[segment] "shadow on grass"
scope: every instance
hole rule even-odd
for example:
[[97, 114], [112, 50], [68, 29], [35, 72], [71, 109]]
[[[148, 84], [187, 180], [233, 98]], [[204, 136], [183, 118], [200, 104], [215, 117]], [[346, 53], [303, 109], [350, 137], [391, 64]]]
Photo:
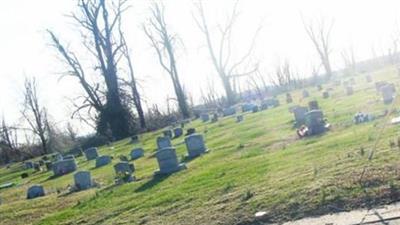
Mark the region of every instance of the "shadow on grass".
[[136, 194], [138, 192], [142, 192], [152, 188], [160, 183], [169, 177], [172, 174], [167, 174], [163, 175], [154, 175], [152, 179], [148, 181], [135, 190]]

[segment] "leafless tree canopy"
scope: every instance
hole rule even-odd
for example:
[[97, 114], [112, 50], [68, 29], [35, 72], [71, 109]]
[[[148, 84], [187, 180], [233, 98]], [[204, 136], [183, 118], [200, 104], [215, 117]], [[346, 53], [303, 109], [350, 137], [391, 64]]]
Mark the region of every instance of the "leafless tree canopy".
[[31, 130], [39, 139], [41, 143], [42, 149], [45, 154], [49, 153], [48, 144], [49, 127], [48, 126], [48, 117], [46, 108], [40, 104], [39, 99], [37, 92], [37, 85], [35, 79], [31, 79], [27, 78], [25, 81], [24, 92], [24, 100], [23, 109], [21, 112], [24, 118], [28, 124]]
[[179, 40], [176, 34], [170, 34], [165, 20], [164, 13], [164, 6], [160, 4], [155, 3], [151, 9], [152, 17], [148, 19], [148, 23], [143, 25], [143, 29], [146, 35], [149, 39], [152, 46], [156, 51], [158, 58], [160, 64], [164, 70], [168, 72], [172, 81], [175, 92], [180, 110], [184, 118], [190, 118], [190, 113], [185, 93], [179, 78], [178, 73], [176, 60], [175, 55], [176, 42]]
[[250, 63], [250, 56], [252, 55], [255, 45], [255, 41], [258, 34], [261, 29], [260, 25], [255, 34], [247, 52], [236, 60], [232, 56], [232, 51], [231, 47], [232, 43], [232, 31], [238, 16], [237, 9], [238, 0], [235, 5], [230, 16], [229, 16], [225, 25], [217, 25], [217, 32], [219, 35], [219, 40], [215, 42], [217, 38], [213, 36], [206, 19], [205, 13], [202, 1], [198, 1], [196, 5], [198, 11], [198, 15], [195, 20], [199, 28], [202, 32], [206, 40], [208, 51], [215, 69], [221, 81], [225, 91], [228, 103], [230, 105], [234, 104], [236, 101], [234, 86], [234, 79], [252, 74], [258, 69], [258, 62], [246, 69], [243, 67]]
[[320, 58], [322, 64], [325, 69], [326, 75], [328, 79], [332, 76], [332, 72], [330, 58], [330, 54], [332, 51], [331, 46], [331, 42], [330, 38], [332, 29], [334, 24], [333, 20], [328, 20], [324, 18], [320, 18], [319, 20], [313, 21], [306, 21], [302, 17], [304, 27], [306, 32], [308, 36], [312, 42]]

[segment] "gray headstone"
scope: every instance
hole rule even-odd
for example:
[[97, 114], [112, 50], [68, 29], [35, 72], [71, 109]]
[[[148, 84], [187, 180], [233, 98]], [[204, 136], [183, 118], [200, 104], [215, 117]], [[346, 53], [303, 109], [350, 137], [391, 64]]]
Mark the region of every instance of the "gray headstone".
[[308, 111], [308, 107], [298, 106], [293, 109], [293, 113], [295, 118], [296, 124], [297, 126], [302, 125], [305, 123], [305, 116]]
[[288, 104], [293, 102], [293, 99], [290, 93], [286, 93], [286, 103], [288, 103]]
[[74, 174], [74, 179], [75, 187], [79, 190], [84, 190], [88, 189], [92, 187], [92, 183], [91, 176], [90, 172], [86, 171], [80, 171]]
[[76, 156], [74, 157], [78, 157], [82, 155], [83, 153], [82, 154], [82, 149], [80, 147], [76, 147], [74, 148], [69, 151], [71, 155]]
[[252, 112], [255, 113], [259, 111], [259, 106], [258, 105], [254, 105], [252, 109]]
[[262, 101], [261, 105], [261, 109], [263, 110], [276, 107], [280, 105], [279, 100], [278, 100], [274, 98], [269, 98], [271, 99], [267, 99], [263, 101]]
[[33, 162], [29, 161], [24, 163], [25, 169], [29, 169], [33, 168]]
[[35, 162], [34, 164], [33, 162], [33, 167], [35, 171], [41, 171], [41, 167], [39, 163]]
[[55, 176], [59, 176], [76, 171], [77, 167], [76, 161], [73, 159], [69, 159], [67, 160], [63, 160], [53, 163], [52, 168], [53, 172]]
[[116, 164], [115, 163], [114, 168], [115, 172], [117, 177], [121, 180], [125, 182], [130, 182], [134, 180], [134, 179], [132, 176], [132, 175], [135, 170], [134, 165], [127, 162], [120, 162]]
[[167, 137], [171, 139], [173, 137], [172, 132], [171, 130], [164, 130], [163, 133], [164, 137]]
[[387, 104], [393, 103], [391, 102], [393, 101], [395, 94], [395, 88], [393, 84], [389, 84], [382, 86], [380, 89], [382, 93], [384, 103]]
[[157, 137], [157, 145], [158, 149], [162, 149], [167, 147], [171, 147], [172, 146], [171, 141], [169, 137]]
[[49, 171], [52, 170], [52, 164], [54, 164], [50, 161], [45, 161], [45, 165], [47, 170]]
[[107, 155], [102, 155], [104, 156], [100, 156], [96, 158], [96, 168], [104, 166], [110, 163], [111, 163], [111, 157]]
[[212, 116], [211, 121], [213, 123], [217, 122], [219, 117], [218, 116], [217, 112], [216, 114], [215, 112]]
[[27, 194], [27, 199], [33, 199], [39, 197], [45, 196], [45, 192], [43, 186], [37, 185], [33, 185], [35, 186], [32, 186], [28, 189]]
[[308, 105], [310, 110], [318, 110], [319, 108], [318, 102], [315, 100], [311, 101], [308, 103]]
[[354, 92], [353, 87], [349, 86], [347, 86], [346, 89], [346, 94], [348, 95], [352, 95]]
[[131, 143], [138, 143], [139, 141], [139, 136], [137, 135], [135, 135], [131, 137]]
[[64, 159], [63, 158], [61, 154], [60, 153], [56, 153], [54, 156], [56, 160], [56, 161], [60, 161]]
[[131, 159], [134, 160], [135, 160], [144, 156], [144, 150], [141, 148], [137, 148], [133, 149], [130, 153]]
[[318, 134], [325, 132], [325, 122], [323, 116], [323, 112], [320, 110], [312, 110], [307, 113], [306, 112], [305, 124], [307, 127], [309, 131], [309, 134], [313, 135]]
[[174, 127], [173, 133], [174, 131], [174, 138], [177, 138], [183, 135], [183, 129], [179, 127], [175, 128]]
[[224, 118], [226, 116], [230, 116], [236, 114], [236, 109], [234, 107], [231, 107], [223, 109], [223, 114]]
[[208, 122], [210, 118], [209, 119], [209, 114], [205, 113], [203, 113], [200, 115], [202, 122]]
[[323, 94], [323, 98], [329, 98], [329, 92], [328, 91], [324, 91]]
[[64, 155], [63, 160], [71, 159], [75, 159], [74, 155], [70, 154], [65, 156]]
[[303, 90], [302, 94], [303, 98], [305, 98], [309, 97], [309, 92], [307, 90]]
[[253, 108], [255, 105], [251, 103], [246, 103], [241, 106], [242, 112], [249, 112], [253, 110]]
[[243, 121], [244, 117], [243, 115], [238, 115], [236, 118], [236, 122], [238, 123]]
[[200, 134], [193, 134], [191, 135], [186, 137], [185, 140], [186, 147], [188, 152], [188, 156], [189, 158], [193, 158], [205, 153], [207, 150], [207, 149], [204, 142], [203, 136]]
[[88, 161], [91, 160], [93, 160], [97, 158], [98, 156], [97, 148], [96, 147], [92, 147], [87, 149], [84, 151], [85, 156]]
[[156, 156], [160, 170], [155, 172], [156, 176], [158, 174], [167, 174], [175, 172], [181, 169], [186, 168], [184, 164], [179, 164], [176, 153], [175, 148], [169, 147], [171, 148], [166, 148], [159, 150], [156, 152]]

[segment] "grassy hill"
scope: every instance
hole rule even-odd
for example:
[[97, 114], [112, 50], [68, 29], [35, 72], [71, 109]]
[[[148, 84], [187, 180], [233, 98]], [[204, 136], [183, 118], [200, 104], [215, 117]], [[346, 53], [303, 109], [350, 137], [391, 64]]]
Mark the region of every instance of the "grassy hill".
[[[113, 165], [121, 154], [128, 155], [133, 146], [127, 139], [100, 148], [100, 153], [114, 156], [113, 163], [101, 168], [94, 168], [95, 161], [86, 162], [83, 157], [78, 158], [79, 169], [90, 171], [100, 187], [67, 195], [63, 194], [73, 182], [72, 174], [49, 180], [51, 172], [29, 172], [31, 176], [22, 180], [19, 175], [25, 171], [20, 163], [0, 170], [0, 184], [12, 181], [18, 183], [16, 187], [0, 190], [1, 203], [0, 208], [0, 224], [164, 224], [257, 224], [262, 222], [253, 218], [257, 211], [266, 211], [267, 215], [262, 221], [281, 221], [330, 212], [340, 209], [349, 209], [385, 203], [400, 199], [400, 147], [389, 147], [389, 141], [398, 141], [398, 126], [387, 124], [397, 113], [364, 124], [354, 125], [351, 120], [355, 112], [362, 111], [378, 115], [391, 106], [385, 106], [375, 89], [374, 82], [367, 83], [363, 74], [354, 77], [356, 81], [354, 96], [346, 96], [344, 87], [327, 84], [324, 88], [333, 87], [330, 98], [322, 99], [322, 93], [313, 88], [309, 89], [311, 97], [302, 99], [300, 90], [291, 93], [295, 101], [289, 105], [285, 103], [284, 95], [279, 96], [282, 106], [256, 113], [246, 113], [243, 123], [235, 123], [235, 117], [222, 118], [216, 123], [203, 123], [197, 120], [186, 127], [195, 127], [198, 132], [203, 133], [210, 152], [187, 163], [187, 169], [165, 177], [153, 178], [153, 172], [159, 168], [153, 154], [156, 147], [156, 138], [162, 131], [143, 134], [139, 145], [145, 149], [145, 156], [135, 162], [137, 181], [115, 187]], [[306, 105], [311, 99], [316, 99], [332, 126], [332, 130], [321, 136], [298, 139], [292, 126], [293, 117], [288, 108], [294, 105]], [[393, 67], [372, 74], [373, 81], [388, 80], [395, 83], [398, 91], [400, 78]], [[44, 197], [26, 201], [26, 189], [33, 184], [43, 184], [48, 194]], [[172, 140], [177, 148], [178, 157], [182, 160], [187, 151], [182, 138]], [[377, 147], [372, 159], [368, 161], [369, 153], [376, 143]]]

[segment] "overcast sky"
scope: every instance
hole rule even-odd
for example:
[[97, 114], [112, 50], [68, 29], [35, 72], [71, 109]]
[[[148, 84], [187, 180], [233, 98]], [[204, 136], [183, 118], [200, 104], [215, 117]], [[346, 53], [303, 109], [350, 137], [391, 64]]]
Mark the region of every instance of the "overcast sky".
[[[256, 29], [261, 22], [263, 27], [256, 41], [256, 47], [252, 58], [256, 61], [260, 61], [260, 69], [263, 74], [271, 73], [279, 62], [286, 58], [305, 76], [309, 75], [312, 67], [320, 64], [314, 49], [303, 28], [301, 17], [313, 19], [323, 16], [335, 20], [332, 32], [333, 66], [336, 70], [344, 65], [339, 53], [350, 46], [354, 47], [357, 59], [365, 59], [372, 56], [372, 47], [379, 54], [383, 53], [391, 46], [390, 42], [398, 32], [400, 1], [392, 0], [369, 1], [331, 0], [282, 0], [276, 1], [254, 0], [241, 0], [238, 6], [240, 14], [234, 28], [233, 47], [234, 56], [238, 57], [246, 51]], [[17, 122], [20, 117], [23, 81], [25, 76], [35, 76], [40, 88], [39, 94], [43, 103], [47, 106], [52, 117], [62, 125], [68, 120], [72, 109], [68, 99], [76, 96], [82, 91], [75, 80], [68, 78], [59, 80], [59, 74], [65, 71], [66, 67], [60, 63], [56, 53], [49, 45], [50, 41], [45, 29], [51, 29], [58, 35], [61, 41], [83, 58], [88, 56], [79, 43], [80, 34], [78, 29], [71, 19], [65, 16], [76, 10], [76, 0], [14, 0], [0, 2], [0, 26], [2, 30], [0, 37], [0, 115], [4, 115], [9, 122]], [[165, 0], [166, 20], [171, 31], [177, 33], [181, 38], [183, 45], [178, 46], [177, 56], [179, 75], [185, 87], [193, 96], [196, 102], [200, 101], [200, 88], [206, 89], [208, 79], [219, 88], [219, 81], [210, 61], [203, 36], [195, 24], [192, 14], [197, 12], [192, 2], [188, 0]], [[148, 105], [155, 104], [165, 105], [166, 96], [173, 96], [171, 81], [159, 65], [154, 51], [150, 46], [140, 26], [149, 15], [150, 0], [130, 0], [132, 7], [124, 16], [124, 25], [134, 61], [134, 68], [141, 85], [141, 89]], [[231, 11], [234, 1], [226, 0], [202, 0], [209, 24], [214, 31], [218, 23], [223, 24], [227, 16]], [[76, 122], [76, 126], [83, 126]]]

